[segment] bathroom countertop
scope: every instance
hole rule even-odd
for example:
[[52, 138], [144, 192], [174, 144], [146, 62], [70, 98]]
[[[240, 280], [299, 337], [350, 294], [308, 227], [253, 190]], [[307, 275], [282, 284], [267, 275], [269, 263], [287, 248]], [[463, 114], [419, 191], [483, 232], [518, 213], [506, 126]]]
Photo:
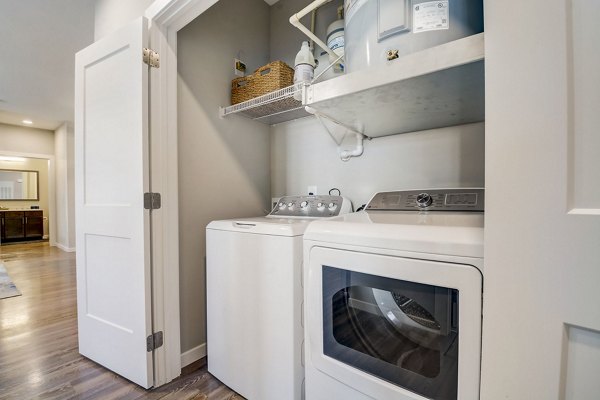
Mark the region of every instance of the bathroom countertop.
[[4, 212], [19, 211], [45, 211], [42, 209], [28, 209], [30, 208], [24, 209], [12, 209], [8, 208], [10, 209], [0, 209], [0, 212]]

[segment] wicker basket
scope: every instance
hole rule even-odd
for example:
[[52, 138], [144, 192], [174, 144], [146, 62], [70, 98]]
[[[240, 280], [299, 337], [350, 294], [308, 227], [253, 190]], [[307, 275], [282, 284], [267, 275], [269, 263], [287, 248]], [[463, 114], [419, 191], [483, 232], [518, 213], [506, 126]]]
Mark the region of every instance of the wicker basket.
[[253, 74], [232, 80], [231, 97], [231, 104], [237, 104], [265, 94], [292, 85], [293, 81], [294, 70], [282, 61], [275, 61], [257, 69]]

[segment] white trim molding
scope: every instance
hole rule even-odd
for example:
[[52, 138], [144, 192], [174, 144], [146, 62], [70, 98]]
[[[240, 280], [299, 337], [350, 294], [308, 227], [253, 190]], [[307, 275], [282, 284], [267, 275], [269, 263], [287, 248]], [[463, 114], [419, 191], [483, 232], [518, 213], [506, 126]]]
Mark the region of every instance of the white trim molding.
[[[217, 2], [217, 0], [156, 0], [144, 13], [150, 24], [149, 46], [159, 54], [161, 62], [160, 68], [150, 68], [150, 130], [151, 152], [151, 190], [162, 194], [162, 209], [153, 211], [153, 271], [154, 281], [153, 294], [155, 301], [153, 313], [155, 331], [164, 330], [164, 345], [155, 351], [155, 388], [167, 383], [181, 375], [182, 359], [180, 344], [179, 241], [178, 190], [177, 73], [177, 32]], [[200, 354], [206, 355], [205, 344], [191, 350], [185, 360], [192, 359]]]
[[196, 361], [201, 359], [207, 355], [206, 347], [206, 343], [204, 343], [195, 347], [181, 354], [181, 366], [182, 368], [191, 364]]
[[76, 248], [74, 247], [68, 247], [60, 243], [56, 243], [56, 247], [57, 247], [61, 250], [65, 252], [76, 252]]

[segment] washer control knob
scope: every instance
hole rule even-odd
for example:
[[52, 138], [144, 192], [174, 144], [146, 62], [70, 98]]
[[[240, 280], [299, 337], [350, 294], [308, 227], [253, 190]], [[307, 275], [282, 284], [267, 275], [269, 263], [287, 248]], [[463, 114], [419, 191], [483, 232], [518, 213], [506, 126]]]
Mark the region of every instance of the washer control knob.
[[300, 206], [302, 207], [300, 208], [307, 208], [308, 204], [308, 201], [305, 201], [301, 202]]
[[289, 202], [287, 205], [287, 206], [289, 209], [293, 209], [294, 205], [294, 204], [293, 202]]
[[416, 201], [416, 203], [419, 208], [425, 208], [429, 206], [433, 203], [433, 199], [431, 197], [428, 193], [421, 193], [417, 196]]
[[321, 211], [323, 211], [325, 207], [325, 204], [321, 202], [320, 201], [317, 205], [317, 209]]
[[281, 202], [280, 203], [279, 201], [278, 206], [280, 209], [284, 209], [285, 207], [285, 203]]
[[333, 211], [334, 210], [337, 208], [337, 204], [336, 204], [332, 202], [328, 204], [328, 206], [329, 210]]

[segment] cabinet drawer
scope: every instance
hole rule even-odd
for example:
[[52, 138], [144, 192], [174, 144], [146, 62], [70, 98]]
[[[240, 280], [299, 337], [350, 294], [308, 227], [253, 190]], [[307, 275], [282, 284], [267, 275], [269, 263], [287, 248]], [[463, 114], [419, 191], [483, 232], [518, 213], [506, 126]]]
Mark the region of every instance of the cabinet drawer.
[[24, 212], [22, 211], [7, 211], [3, 212], [5, 219], [14, 218], [20, 218], [24, 217]]
[[28, 217], [43, 217], [43, 211], [25, 211], [25, 216]]

